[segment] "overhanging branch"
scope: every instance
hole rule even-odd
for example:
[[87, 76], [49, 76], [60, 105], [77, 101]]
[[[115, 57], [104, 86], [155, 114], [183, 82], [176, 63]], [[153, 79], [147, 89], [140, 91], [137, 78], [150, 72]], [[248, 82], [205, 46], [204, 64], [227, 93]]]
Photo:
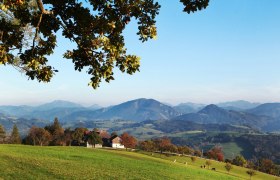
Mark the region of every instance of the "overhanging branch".
[[53, 14], [53, 12], [51, 11], [45, 10], [43, 4], [41, 0], [36, 0], [37, 4], [39, 8], [43, 15], [44, 14]]

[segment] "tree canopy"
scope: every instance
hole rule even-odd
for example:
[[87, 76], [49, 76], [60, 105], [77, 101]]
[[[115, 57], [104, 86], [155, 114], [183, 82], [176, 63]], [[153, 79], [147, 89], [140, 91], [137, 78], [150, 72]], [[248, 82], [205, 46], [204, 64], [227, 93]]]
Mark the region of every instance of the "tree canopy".
[[[57, 43], [57, 36], [62, 36], [76, 44], [76, 48], [66, 50], [64, 57], [73, 61], [75, 70], [81, 71], [85, 68], [91, 77], [89, 85], [96, 89], [102, 80], [108, 82], [114, 79], [113, 69], [116, 67], [122, 72], [132, 74], [139, 70], [140, 63], [140, 59], [137, 55], [128, 54], [125, 45], [123, 31], [132, 19], [137, 21], [139, 39], [143, 42], [156, 37], [157, 31], [155, 18], [159, 14], [160, 4], [155, 0], [88, 0], [84, 1], [78, 0], [2, 0], [0, 3], [0, 64], [13, 66], [21, 72], [26, 74], [29, 79], [36, 79], [40, 82], [49, 82], [57, 70], [53, 66], [48, 64], [49, 55], [53, 54]], [[179, 0], [183, 3], [185, 12], [189, 13], [204, 9], [208, 6], [210, 0]]]

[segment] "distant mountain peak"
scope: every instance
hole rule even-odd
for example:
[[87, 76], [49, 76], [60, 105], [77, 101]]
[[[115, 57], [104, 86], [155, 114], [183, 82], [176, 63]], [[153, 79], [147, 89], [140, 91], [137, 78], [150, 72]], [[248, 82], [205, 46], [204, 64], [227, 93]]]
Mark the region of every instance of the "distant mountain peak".
[[69, 119], [73, 119], [82, 117], [86, 119], [118, 119], [133, 120], [137, 121], [152, 120], [165, 119], [169, 119], [178, 115], [177, 111], [173, 109], [173, 108], [153, 99], [140, 98], [138, 99], [132, 100], [113, 106], [109, 108], [104, 108], [99, 110], [93, 111], [85, 111], [81, 113], [75, 113], [71, 115], [73, 116], [69, 116]]
[[209, 104], [211, 105], [208, 105], [198, 112], [199, 113], [208, 114], [212, 112], [221, 112], [223, 113], [228, 112], [222, 108], [221, 108], [214, 104]]
[[44, 110], [49, 110], [55, 108], [71, 108], [84, 107], [81, 105], [73, 102], [62, 100], [54, 100], [54, 101], [40, 105], [41, 106], [38, 106], [39, 109]]

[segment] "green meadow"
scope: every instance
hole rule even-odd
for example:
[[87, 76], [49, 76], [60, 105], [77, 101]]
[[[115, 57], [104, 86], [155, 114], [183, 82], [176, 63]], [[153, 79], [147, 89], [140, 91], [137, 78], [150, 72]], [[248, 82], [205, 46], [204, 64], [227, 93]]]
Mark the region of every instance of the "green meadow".
[[[214, 162], [212, 166], [216, 168], [216, 171], [200, 168], [201, 164], [205, 163], [205, 159], [199, 159], [193, 164], [189, 157], [172, 156], [168, 157], [164, 155], [136, 152], [132, 152], [101, 149], [89, 149], [81, 147], [43, 147], [35, 146], [13, 145], [0, 145], [0, 179], [175, 179], [243, 179], [249, 179], [245, 168], [238, 167], [234, 167], [228, 175], [224, 168], [224, 163]], [[258, 172], [252, 179], [276, 179], [276, 177]], [[187, 165], [183, 164], [188, 161]], [[173, 162], [175, 158], [177, 162]]]

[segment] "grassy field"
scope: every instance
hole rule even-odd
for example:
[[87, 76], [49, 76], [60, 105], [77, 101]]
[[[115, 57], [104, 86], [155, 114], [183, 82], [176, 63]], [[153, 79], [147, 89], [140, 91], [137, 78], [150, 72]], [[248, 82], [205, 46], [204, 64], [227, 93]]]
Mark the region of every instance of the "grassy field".
[[[236, 166], [234, 166], [234, 164], [232, 169], [229, 173], [224, 169], [225, 163], [212, 160], [211, 159], [212, 165], [209, 167], [210, 169], [215, 168], [217, 172], [221, 174], [226, 174], [235, 177], [239, 179], [250, 179], [247, 173], [246, 172], [248, 169], [242, 167]], [[201, 169], [200, 166], [205, 164], [206, 159], [202, 158], [197, 158], [195, 162], [192, 162], [190, 157], [182, 156], [169, 156], [157, 154], [153, 153], [153, 157], [155, 157], [171, 161], [174, 161], [176, 158], [176, 163], [178, 163], [185, 164], [187, 161], [187, 168], [192, 167], [196, 168]], [[273, 176], [260, 172], [257, 171], [255, 176], [252, 177], [252, 180], [270, 180], [268, 179], [276, 180], [280, 180], [280, 178], [275, 176]], [[213, 170], [208, 170], [207, 165], [206, 168], [201, 170], [211, 171]], [[149, 155], [151, 155], [151, 153], [143, 152], [142, 153]]]
[[[225, 172], [222, 163], [214, 163], [213, 166], [217, 168], [217, 172], [206, 169], [201, 169], [199, 166], [204, 163], [205, 160], [199, 159], [194, 163], [192, 164], [189, 157], [176, 157], [176, 163], [174, 163], [174, 157], [168, 157], [155, 154], [154, 155], [131, 152], [111, 150], [97, 149], [90, 149], [79, 147], [38, 147], [18, 145], [0, 145], [0, 179], [86, 179], [175, 179], [249, 179], [249, 176], [245, 174], [245, 170], [236, 166], [228, 176]], [[259, 173], [252, 179], [275, 179], [275, 177]], [[188, 165], [182, 164], [187, 161]]]

